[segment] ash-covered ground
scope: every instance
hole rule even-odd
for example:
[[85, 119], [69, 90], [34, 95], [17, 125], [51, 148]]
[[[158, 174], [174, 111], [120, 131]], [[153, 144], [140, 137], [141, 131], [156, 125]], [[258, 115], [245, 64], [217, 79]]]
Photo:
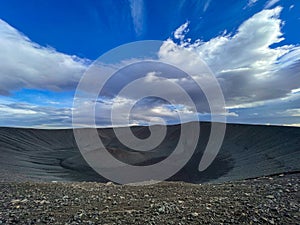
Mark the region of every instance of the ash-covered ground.
[[12, 182], [6, 182], [0, 183], [1, 196], [0, 201], [0, 224], [300, 224], [300, 174], [283, 175], [215, 184], [191, 184], [180, 182], [165, 182], [147, 186], [135, 186], [107, 184], [91, 182], [71, 182], [47, 183], [25, 182], [18, 183]]
[[[300, 224], [300, 196], [299, 192], [300, 178], [300, 128], [228, 124], [224, 141], [219, 153], [207, 170], [199, 172], [198, 167], [210, 133], [210, 123], [200, 123], [201, 135], [195, 152], [187, 164], [166, 182], [145, 186], [114, 185], [91, 169], [81, 155], [77, 147], [72, 130], [50, 130], [7, 128], [0, 128], [0, 224]], [[131, 151], [122, 145], [117, 139], [112, 129], [99, 129], [98, 132], [107, 149], [115, 158], [133, 165], [142, 166], [161, 161], [169, 155], [176, 144], [180, 133], [180, 125], [173, 125], [167, 127], [167, 134], [162, 144], [152, 151], [146, 152]], [[134, 127], [132, 129], [136, 136], [142, 138], [147, 136], [149, 131], [148, 127]]]

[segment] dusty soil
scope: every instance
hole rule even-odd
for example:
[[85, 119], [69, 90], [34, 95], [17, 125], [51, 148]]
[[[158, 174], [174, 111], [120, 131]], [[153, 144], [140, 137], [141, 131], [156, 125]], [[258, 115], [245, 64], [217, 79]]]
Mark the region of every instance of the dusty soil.
[[0, 182], [0, 224], [300, 224], [300, 194], [299, 189], [300, 174], [293, 174], [259, 178], [255, 179], [217, 184], [204, 184], [200, 185], [177, 182], [167, 182], [146, 186], [115, 185], [111, 183], [104, 184], [92, 182], [64, 183]]

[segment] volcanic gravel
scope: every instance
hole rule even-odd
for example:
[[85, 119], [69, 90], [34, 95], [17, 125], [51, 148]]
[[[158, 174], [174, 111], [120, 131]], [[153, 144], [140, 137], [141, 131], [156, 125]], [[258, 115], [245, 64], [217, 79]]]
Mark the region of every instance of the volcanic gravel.
[[299, 189], [300, 174], [283, 175], [216, 184], [191, 184], [179, 182], [165, 182], [144, 186], [117, 185], [110, 183], [81, 182], [76, 183], [66, 182], [37, 183], [31, 182], [0, 182], [1, 195], [0, 200], [0, 224], [300, 224], [300, 196]]

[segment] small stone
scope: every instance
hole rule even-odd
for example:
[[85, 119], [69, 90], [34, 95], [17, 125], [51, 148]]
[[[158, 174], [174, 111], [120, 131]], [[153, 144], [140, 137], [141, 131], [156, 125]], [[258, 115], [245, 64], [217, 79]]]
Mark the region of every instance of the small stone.
[[197, 217], [199, 214], [196, 212], [194, 212], [190, 214], [194, 217]]
[[21, 202], [21, 200], [19, 199], [15, 199], [11, 200], [12, 205], [13, 204], [17, 204]]
[[274, 220], [272, 219], [268, 221], [270, 224], [275, 224]]
[[21, 200], [21, 203], [27, 203], [28, 201], [28, 199], [24, 198], [26, 199]]
[[38, 203], [42, 205], [45, 204], [49, 204], [50, 202], [46, 200], [43, 200]]
[[164, 213], [165, 211], [165, 207], [163, 206], [159, 208], [158, 211], [160, 213]]
[[267, 195], [266, 197], [270, 199], [273, 199], [276, 198], [272, 195]]

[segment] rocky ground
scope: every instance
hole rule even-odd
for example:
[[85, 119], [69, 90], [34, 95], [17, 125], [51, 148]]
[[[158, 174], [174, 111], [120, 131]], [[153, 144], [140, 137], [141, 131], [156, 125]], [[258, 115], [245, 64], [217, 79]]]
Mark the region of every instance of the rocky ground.
[[0, 182], [1, 193], [0, 198], [0, 224], [123, 224], [300, 224], [300, 213], [299, 209], [300, 203], [300, 174], [292, 175], [282, 175], [270, 177], [264, 177], [256, 179], [218, 184], [204, 184], [200, 185], [174, 182], [167, 182], [146, 186], [134, 186], [94, 183], [36, 183], [30, 182], [16, 183]]

